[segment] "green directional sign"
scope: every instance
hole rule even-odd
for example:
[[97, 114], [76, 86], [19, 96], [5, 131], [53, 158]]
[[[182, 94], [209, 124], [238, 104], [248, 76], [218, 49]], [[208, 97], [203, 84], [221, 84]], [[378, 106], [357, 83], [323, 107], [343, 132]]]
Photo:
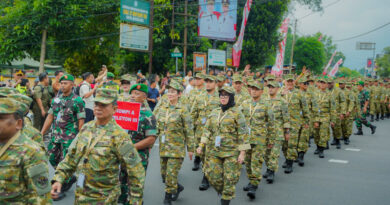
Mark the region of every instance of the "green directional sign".
[[150, 11], [150, 2], [142, 0], [121, 0], [120, 17], [121, 21], [125, 21], [126, 22], [140, 24], [145, 25], [149, 25]]
[[174, 58], [182, 58], [183, 54], [181, 53], [171, 53], [171, 57]]

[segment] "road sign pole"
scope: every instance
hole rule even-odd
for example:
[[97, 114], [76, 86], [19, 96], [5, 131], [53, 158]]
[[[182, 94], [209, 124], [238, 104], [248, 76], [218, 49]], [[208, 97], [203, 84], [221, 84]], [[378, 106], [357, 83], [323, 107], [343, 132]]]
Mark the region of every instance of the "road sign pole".
[[176, 57], [176, 71], [175, 76], [178, 72], [178, 57]]

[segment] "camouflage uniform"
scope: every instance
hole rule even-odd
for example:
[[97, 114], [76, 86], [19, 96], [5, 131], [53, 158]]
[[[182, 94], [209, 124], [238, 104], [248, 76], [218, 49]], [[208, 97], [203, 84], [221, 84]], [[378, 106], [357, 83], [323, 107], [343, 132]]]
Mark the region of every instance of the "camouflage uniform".
[[334, 119], [333, 124], [334, 122], [334, 127], [332, 127], [333, 138], [336, 139], [341, 139], [342, 137], [341, 119], [340, 119], [339, 115], [345, 115], [346, 113], [346, 98], [344, 92], [342, 92], [340, 88], [336, 87], [332, 88], [334, 89], [330, 89], [330, 96], [332, 96], [335, 104], [335, 111], [337, 114], [337, 115]]
[[115, 90], [119, 92], [120, 88], [120, 86], [115, 82], [111, 80], [112, 81], [104, 82], [101, 87], [103, 88]]
[[315, 142], [318, 147], [325, 148], [330, 138], [330, 132], [329, 128], [331, 122], [335, 122], [336, 108], [334, 100], [334, 98], [329, 97], [331, 93], [327, 90], [323, 91], [319, 90], [316, 94], [315, 98], [318, 104], [318, 110], [316, 114], [315, 121], [313, 122], [317, 122], [319, 123], [319, 127], [314, 129], [314, 136]]
[[301, 152], [306, 153], [308, 149], [309, 139], [313, 129], [314, 117], [315, 112], [318, 112], [318, 105], [316, 99], [315, 100], [313, 93], [315, 91], [311, 91], [305, 90], [307, 91], [300, 90], [301, 94], [305, 99], [306, 97], [306, 102], [308, 106], [309, 128], [302, 127], [299, 134], [298, 147], [298, 153]]
[[380, 100], [381, 90], [379, 86], [372, 85], [370, 91], [370, 114], [373, 115], [379, 115], [380, 111]]
[[353, 120], [353, 116], [352, 116], [355, 109], [355, 103], [356, 101], [355, 96], [352, 91], [349, 90], [345, 88], [346, 89], [340, 89], [344, 92], [346, 101], [346, 113], [348, 112], [351, 114], [347, 117], [346, 115], [344, 119], [344, 120], [341, 121], [342, 135], [343, 139], [346, 139], [350, 137], [352, 133]]
[[361, 115], [356, 118], [355, 120], [356, 126], [358, 129], [362, 129], [362, 125], [363, 123], [366, 127], [370, 127], [372, 126], [370, 122], [366, 119], [367, 114], [371, 112], [370, 111], [367, 107], [367, 113], [363, 113], [363, 111], [364, 105], [366, 101], [370, 101], [370, 95], [368, 91], [364, 89], [358, 93], [358, 102], [359, 100], [358, 106], [359, 106], [361, 111]]
[[42, 103], [42, 105], [46, 113], [47, 113], [50, 107], [50, 103], [52, 99], [52, 95], [50, 91], [49, 90], [49, 86], [45, 86], [40, 83], [38, 85], [34, 87], [34, 91], [33, 98], [34, 99], [32, 111], [33, 111], [34, 117], [33, 124], [36, 129], [41, 130], [45, 120], [46, 116], [42, 116], [41, 111], [36, 100], [37, 99], [41, 99]]
[[[207, 169], [204, 170], [207, 177], [212, 185], [218, 193], [222, 195], [222, 200], [230, 200], [235, 198], [235, 186], [238, 181], [240, 176], [241, 164], [237, 163], [237, 159], [239, 155], [239, 151], [251, 149], [247, 140], [247, 133], [248, 129], [245, 120], [246, 119], [238, 107], [233, 107], [223, 112], [221, 108], [214, 109], [209, 116], [200, 142], [208, 148], [206, 159]], [[234, 92], [232, 88], [229, 88], [231, 93]], [[219, 144], [217, 139], [221, 139]], [[223, 89], [227, 89], [225, 86]]]

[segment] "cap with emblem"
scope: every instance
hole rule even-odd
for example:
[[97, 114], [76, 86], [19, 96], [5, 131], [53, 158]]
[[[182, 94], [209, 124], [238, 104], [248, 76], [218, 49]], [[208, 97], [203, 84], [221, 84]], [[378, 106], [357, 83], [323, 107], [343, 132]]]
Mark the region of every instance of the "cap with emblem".
[[276, 79], [277, 78], [273, 75], [269, 75], [264, 79], [267, 81], [271, 81]]
[[225, 77], [222, 75], [218, 75], [217, 77], [216, 75], [216, 80], [220, 82], [221, 82], [225, 81]]
[[5, 87], [0, 87], [0, 97], [5, 97], [10, 94], [15, 94], [19, 93], [15, 88]]
[[224, 91], [231, 94], [234, 94], [235, 92], [233, 88], [228, 86], [223, 86], [220, 90], [219, 88], [219, 92]]
[[147, 85], [143, 84], [133, 84], [135, 85], [131, 86], [129, 93], [130, 93], [134, 90], [142, 91], [143, 92], [147, 94], [148, 93], [148, 89]]
[[232, 81], [235, 82], [243, 82], [242, 76], [240, 75], [235, 74], [234, 76], [233, 74]]
[[216, 77], [212, 75], [206, 75], [205, 77], [205, 81], [207, 79], [212, 81], [216, 81]]
[[346, 87], [352, 87], [352, 83], [351, 82], [347, 82], [346, 85]]
[[339, 79], [338, 82], [340, 84], [346, 84], [346, 81], [343, 79]]
[[267, 86], [271, 86], [275, 88], [280, 88], [280, 84], [278, 82], [274, 81], [269, 81], [271, 82], [268, 82]]
[[289, 81], [290, 80], [294, 80], [294, 76], [292, 74], [288, 74], [283, 76], [284, 80]]
[[118, 97], [117, 92], [116, 90], [104, 88], [98, 88], [96, 92], [96, 96], [94, 100], [95, 102], [99, 102], [104, 104], [108, 104], [112, 103], [116, 101]]
[[305, 77], [303, 77], [299, 79], [298, 82], [299, 83], [305, 83], [309, 81], [310, 80]]
[[27, 114], [29, 111], [30, 106], [33, 100], [33, 99], [25, 95], [19, 94], [11, 94], [6, 97], [8, 97], [23, 104], [23, 106], [21, 106], [22, 112], [25, 114]]
[[65, 81], [69, 81], [74, 82], [74, 77], [72, 75], [68, 74], [64, 74], [60, 79], [59, 82]]
[[130, 74], [126, 74], [121, 76], [121, 82], [122, 80], [130, 82], [134, 79], [133, 78]]
[[167, 87], [168, 89], [171, 88], [179, 91], [183, 91], [183, 86], [177, 81], [171, 81]]
[[23, 107], [25, 106], [21, 103], [13, 99], [9, 98], [0, 98], [0, 114], [12, 114], [20, 112], [18, 113], [23, 113], [24, 110], [20, 108], [23, 106]]

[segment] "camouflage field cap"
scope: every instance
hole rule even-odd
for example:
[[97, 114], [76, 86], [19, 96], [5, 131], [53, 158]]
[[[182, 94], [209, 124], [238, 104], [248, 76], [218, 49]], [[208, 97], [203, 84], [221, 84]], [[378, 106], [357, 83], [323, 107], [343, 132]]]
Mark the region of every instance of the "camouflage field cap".
[[264, 85], [261, 83], [257, 81], [255, 81], [249, 85], [252, 87], [254, 87], [258, 89], [263, 90], [264, 89]]
[[303, 77], [299, 79], [298, 82], [299, 83], [305, 83], [309, 81], [310, 80], [305, 77]]
[[276, 79], [277, 78], [273, 75], [268, 75], [265, 79], [266, 81], [270, 81], [271, 79], [271, 81]]
[[21, 103], [13, 99], [9, 98], [0, 98], [0, 114], [13, 114], [19, 112], [19, 113], [23, 113], [24, 110], [23, 109], [25, 106]]
[[8, 97], [23, 104], [25, 106], [21, 106], [23, 110], [22, 112], [25, 114], [27, 114], [29, 111], [30, 106], [33, 100], [33, 99], [25, 95], [19, 94], [11, 94], [6, 97]]
[[107, 72], [107, 78], [114, 78], [116, 76], [111, 72]]
[[16, 94], [20, 93], [14, 88], [6, 87], [0, 87], [0, 96], [5, 97], [10, 94]]
[[234, 76], [233, 74], [232, 81], [235, 82], [243, 82], [243, 79], [241, 75], [239, 75], [235, 74]]
[[65, 74], [60, 78], [59, 82], [66, 81], [70, 81], [74, 82], [74, 76], [73, 76], [69, 74]]
[[122, 80], [130, 82], [134, 79], [130, 74], [126, 74], [121, 76], [121, 82]]
[[323, 82], [327, 83], [328, 82], [326, 78], [325, 77], [321, 77], [316, 80], [319, 82]]
[[198, 72], [197, 74], [196, 72], [195, 78], [205, 79], [203, 78], [205, 77], [203, 73]]
[[346, 85], [346, 87], [352, 87], [353, 84], [351, 82], [347, 82]]
[[206, 75], [205, 77], [205, 81], [207, 79], [212, 81], [216, 81], [216, 77], [212, 75]]
[[179, 91], [183, 91], [183, 86], [177, 81], [171, 81], [167, 87], [168, 89], [171, 88]]
[[346, 84], [346, 80], [342, 79], [339, 79], [338, 82], [340, 84]]
[[284, 75], [283, 78], [283, 79], [287, 81], [290, 80], [295, 80], [294, 75], [290, 74], [286, 74], [288, 75]]
[[98, 88], [96, 92], [96, 96], [94, 100], [95, 102], [99, 102], [104, 104], [108, 104], [112, 103], [116, 101], [118, 97], [117, 91], [115, 90], [104, 88]]
[[225, 80], [225, 76], [221, 75], [217, 75], [219, 76], [216, 76], [216, 80], [220, 82], [226, 81]]
[[147, 85], [143, 84], [135, 84], [131, 86], [129, 93], [130, 93], [134, 90], [138, 90], [143, 92], [147, 94], [148, 94], [148, 89]]
[[278, 82], [274, 81], [269, 81], [271, 82], [268, 82], [267, 86], [271, 86], [275, 88], [280, 88], [280, 84]]
[[231, 94], [234, 94], [235, 92], [233, 88], [234, 87], [224, 86], [220, 89], [219, 88], [219, 92], [224, 91]]

